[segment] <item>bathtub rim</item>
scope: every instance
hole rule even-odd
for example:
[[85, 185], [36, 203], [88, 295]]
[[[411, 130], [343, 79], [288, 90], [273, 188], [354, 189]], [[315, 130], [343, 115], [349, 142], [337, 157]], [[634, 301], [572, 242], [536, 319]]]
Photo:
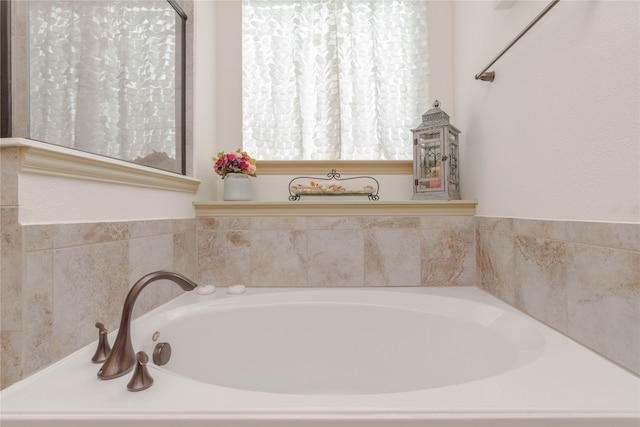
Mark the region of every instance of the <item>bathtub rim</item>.
[[[321, 405], [312, 410], [301, 401], [298, 408], [250, 410], [241, 404], [234, 409], [232, 400], [247, 392], [230, 393], [230, 406], [207, 411], [192, 411], [192, 417], [181, 412], [194, 407], [184, 400], [179, 410], [163, 413], [161, 417], [153, 416], [158, 410], [157, 403], [151, 402], [162, 388], [157, 385], [133, 397], [124, 388], [128, 377], [106, 382], [88, 381], [85, 374], [95, 375], [97, 365], [91, 365], [81, 373], [72, 370], [69, 375], [76, 375], [72, 380], [86, 383], [99, 393], [109, 397], [124, 396], [126, 405], [107, 414], [107, 410], [91, 407], [83, 411], [72, 411], [57, 407], [53, 410], [45, 405], [35, 408], [28, 396], [23, 396], [22, 407], [16, 405], [16, 395], [37, 386], [37, 380], [77, 360], [88, 360], [94, 349], [93, 343], [33, 375], [3, 390], [0, 395], [3, 401], [0, 417], [4, 426], [21, 425], [38, 425], [36, 421], [47, 419], [47, 425], [56, 420], [62, 425], [71, 425], [84, 422], [107, 423], [119, 420], [137, 420], [142, 425], [159, 425], [160, 419], [185, 421], [185, 425], [212, 425], [216, 422], [238, 425], [254, 425], [260, 421], [267, 425], [277, 419], [291, 424], [313, 422], [323, 425], [340, 425], [345, 422], [366, 424], [375, 421], [381, 425], [394, 425], [405, 424], [436, 425], [444, 420], [452, 426], [465, 425], [481, 426], [482, 420], [487, 420], [488, 425], [499, 425], [500, 420], [507, 420], [503, 425], [539, 425], [548, 421], [551, 425], [576, 426], [588, 426], [590, 421], [606, 420], [613, 426], [637, 425], [640, 418], [638, 403], [622, 405], [583, 405], [581, 410], [569, 401], [574, 407], [551, 406], [533, 411], [531, 406], [495, 405], [470, 405], [463, 411], [450, 409], [474, 400], [465, 394], [457, 396], [450, 406], [432, 407], [417, 409], [409, 404], [400, 409], [391, 409], [391, 403], [386, 411], [370, 405], [326, 408]], [[398, 287], [372, 288], [353, 287], [344, 289], [415, 292], [437, 295], [453, 295], [457, 298], [485, 301], [500, 308], [531, 319], [543, 329], [545, 336], [566, 341], [568, 338], [478, 288], [472, 287]], [[574, 342], [569, 340], [571, 348], [579, 348], [590, 360], [594, 358], [606, 367], [607, 372], [614, 372], [616, 377], [615, 383], [630, 385], [637, 389], [640, 384], [640, 378]], [[159, 310], [164, 310], [198, 300], [195, 293], [187, 293], [140, 317], [136, 322], [152, 316]], [[209, 388], [182, 381], [181, 387], [193, 397], [201, 396]], [[313, 290], [319, 288], [250, 288], [251, 293], [263, 293]], [[157, 369], [151, 369], [156, 380], [171, 380]], [[145, 409], [126, 408], [132, 403], [131, 399], [136, 399]], [[607, 381], [607, 374], [599, 377], [599, 381]], [[216, 294], [223, 296], [224, 289], [219, 289]], [[454, 391], [459, 392], [459, 386], [451, 386]], [[223, 298], [242, 298], [242, 296], [227, 296]], [[494, 382], [489, 387], [500, 386]], [[406, 393], [396, 393], [403, 398]], [[13, 404], [8, 410], [6, 403]], [[214, 392], [214, 397], [222, 396]]]

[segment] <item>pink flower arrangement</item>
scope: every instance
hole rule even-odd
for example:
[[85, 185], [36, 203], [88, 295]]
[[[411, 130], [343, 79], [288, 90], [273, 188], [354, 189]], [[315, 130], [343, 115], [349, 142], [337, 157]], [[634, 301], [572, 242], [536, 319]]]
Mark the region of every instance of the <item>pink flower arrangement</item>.
[[256, 178], [256, 161], [249, 156], [246, 152], [241, 151], [241, 149], [237, 149], [235, 153], [226, 153], [222, 152], [218, 153], [218, 157], [213, 159], [215, 163], [214, 166], [214, 171], [224, 179], [227, 174], [232, 173], [242, 173]]

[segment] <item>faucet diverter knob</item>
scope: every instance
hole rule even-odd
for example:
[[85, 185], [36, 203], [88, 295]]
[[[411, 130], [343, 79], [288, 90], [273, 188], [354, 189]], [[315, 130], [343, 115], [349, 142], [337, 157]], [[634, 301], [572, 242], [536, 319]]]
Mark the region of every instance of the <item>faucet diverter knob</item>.
[[95, 353], [91, 360], [94, 363], [101, 363], [105, 361], [107, 357], [111, 350], [108, 340], [107, 335], [108, 331], [105, 327], [101, 322], [96, 322], [95, 327], [99, 329], [98, 345]]
[[146, 366], [149, 360], [148, 355], [143, 351], [141, 351], [136, 354], [136, 358], [137, 362], [131, 379], [127, 385], [127, 389], [130, 391], [140, 391], [144, 390], [148, 388], [152, 385], [154, 380], [149, 373]]
[[171, 357], [171, 347], [169, 343], [164, 342], [162, 343], [158, 343], [155, 347], [153, 354], [153, 361], [155, 365], [161, 366], [166, 365], [169, 361]]

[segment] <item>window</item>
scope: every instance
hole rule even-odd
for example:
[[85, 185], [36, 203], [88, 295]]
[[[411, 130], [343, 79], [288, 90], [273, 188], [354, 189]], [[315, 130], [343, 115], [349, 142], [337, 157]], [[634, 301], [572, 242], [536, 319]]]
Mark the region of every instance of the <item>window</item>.
[[428, 109], [428, 59], [426, 1], [406, 0], [243, 0], [243, 148], [260, 160], [404, 160], [412, 158], [411, 129], [424, 111]]

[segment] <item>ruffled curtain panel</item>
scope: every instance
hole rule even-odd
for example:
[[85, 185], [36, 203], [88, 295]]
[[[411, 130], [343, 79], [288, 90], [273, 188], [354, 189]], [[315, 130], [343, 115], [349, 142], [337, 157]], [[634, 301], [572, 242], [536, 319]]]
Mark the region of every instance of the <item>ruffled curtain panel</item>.
[[428, 83], [427, 1], [403, 0], [243, 0], [243, 148], [259, 159], [282, 160], [399, 160], [412, 158], [411, 128], [419, 123], [420, 115], [429, 108]]
[[152, 1], [31, 1], [29, 7], [30, 35], [30, 134], [31, 138], [125, 160], [134, 160], [154, 152], [166, 154], [170, 158], [176, 158], [176, 15], [166, 2]]

